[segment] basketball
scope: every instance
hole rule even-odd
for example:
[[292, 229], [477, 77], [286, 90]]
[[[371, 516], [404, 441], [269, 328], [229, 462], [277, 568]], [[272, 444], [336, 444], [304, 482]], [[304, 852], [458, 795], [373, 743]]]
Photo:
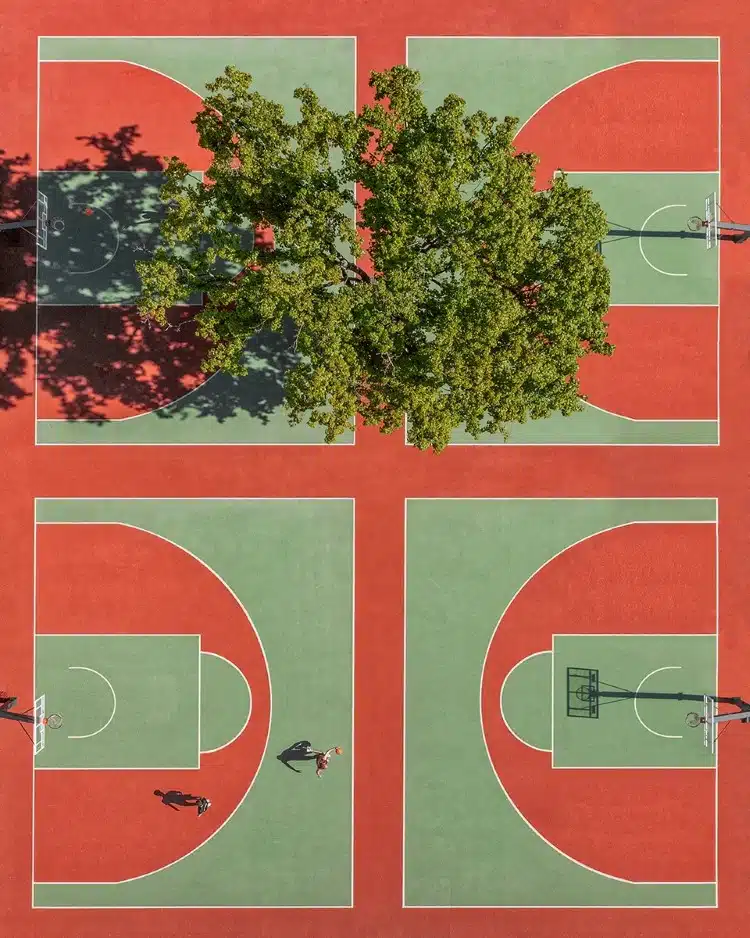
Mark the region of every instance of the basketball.
[[343, 752], [342, 748], [340, 747], [336, 747], [335, 750], [336, 754], [341, 755]]

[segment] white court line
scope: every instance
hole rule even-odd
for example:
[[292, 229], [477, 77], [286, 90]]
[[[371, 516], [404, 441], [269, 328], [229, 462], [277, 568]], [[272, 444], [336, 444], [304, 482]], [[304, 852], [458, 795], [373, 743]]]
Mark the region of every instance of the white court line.
[[[635, 715], [639, 722], [648, 732], [660, 737], [671, 739], [682, 739], [684, 734], [667, 734], [654, 730], [645, 723], [640, 715], [638, 707], [638, 699], [634, 696], [633, 703]], [[640, 692], [642, 687], [650, 677], [662, 671], [671, 670], [681, 670], [683, 666], [665, 666], [654, 669], [645, 676], [636, 688], [636, 695]]]
[[[37, 36], [37, 180], [39, 176], [40, 116], [40, 64], [109, 64], [113, 63], [126, 64], [152, 72], [184, 88], [203, 101], [202, 94], [175, 78], [153, 67], [132, 60], [115, 58], [109, 59], [40, 59], [41, 39], [84, 39], [90, 41], [102, 39], [122, 39], [139, 41], [145, 39], [173, 40], [198, 39], [205, 41], [228, 39], [263, 40], [305, 39], [309, 40], [338, 39], [353, 40], [353, 106], [356, 111], [357, 77], [357, 36], [318, 35], [312, 36], [244, 36], [224, 37], [220, 36], [202, 37], [185, 35], [152, 37], [138, 36]], [[34, 383], [34, 401], [35, 413], [34, 446], [77, 446], [81, 445], [118, 446], [324, 446], [356, 446], [356, 427], [352, 432], [352, 438], [348, 441], [337, 441], [332, 444], [307, 441], [211, 441], [207, 442], [173, 441], [53, 441], [40, 443], [38, 439], [38, 387], [39, 373], [38, 364], [39, 306], [66, 306], [66, 304], [35, 304], [36, 323], [34, 345], [35, 378]], [[208, 376], [204, 382], [172, 401], [144, 413], [106, 419], [107, 425], [141, 418], [176, 405], [206, 386], [219, 373], [215, 373]], [[43, 418], [42, 423], [71, 423], [67, 418]], [[80, 424], [101, 423], [98, 419], [81, 419], [73, 422]], [[99, 307], [117, 307], [123, 304], [94, 304]], [[50, 170], [49, 173], [68, 173], [72, 172]], [[37, 263], [34, 270], [39, 271], [37, 246]], [[119, 170], [124, 174], [133, 175], [125, 170]], [[356, 184], [353, 192], [356, 200]]]
[[[246, 800], [251, 790], [263, 763], [269, 742], [273, 711], [273, 698], [269, 664], [261, 638], [255, 627], [249, 614], [235, 593], [223, 577], [206, 562], [183, 546], [163, 535], [131, 523], [107, 521], [77, 522], [83, 524], [119, 526], [136, 530], [169, 544], [191, 557], [216, 578], [233, 598], [240, 610], [244, 613], [260, 647], [269, 681], [269, 720], [262, 752], [256, 772], [250, 780], [244, 794], [222, 823], [204, 840], [191, 850], [174, 860], [156, 869], [121, 880], [91, 883], [89, 885], [111, 885], [144, 879], [173, 866], [194, 853], [215, 837], [229, 822]], [[41, 523], [56, 524], [68, 524], [64, 521], [43, 522]], [[45, 883], [33, 883], [38, 886]]]
[[75, 734], [68, 734], [68, 739], [85, 739], [93, 737], [104, 731], [111, 723], [116, 713], [117, 705], [117, 700], [115, 691], [111, 683], [105, 676], [95, 669], [83, 666], [69, 666], [68, 670], [82, 670], [95, 674], [105, 682], [111, 692], [112, 698], [112, 708], [110, 716], [100, 728], [90, 733], [77, 735]]
[[[223, 661], [235, 669], [242, 679], [247, 689], [248, 697], [248, 711], [247, 716], [242, 726], [233, 737], [221, 745], [214, 748], [204, 750], [200, 748], [200, 735], [199, 738], [199, 754], [206, 754], [216, 752], [221, 750], [232, 744], [244, 731], [250, 721], [252, 713], [252, 693], [250, 685], [243, 671], [233, 662], [224, 656], [214, 652], [201, 651], [202, 655], [214, 657]], [[201, 686], [200, 670], [199, 668], [199, 686]], [[199, 698], [199, 715], [200, 713], [200, 696]]]
[[[715, 629], [715, 684], [717, 696], [719, 695], [719, 637], [720, 633], [719, 610], [720, 570], [719, 557], [719, 533], [718, 504], [717, 500], [717, 520], [715, 532], [715, 612], [716, 616]], [[715, 752], [714, 758], [715, 774], [714, 812], [715, 868], [714, 875], [716, 882], [716, 904], [719, 905], [719, 741], [717, 737], [714, 748]]]
[[558, 91], [543, 103], [521, 124], [516, 132], [516, 137], [520, 134], [539, 112], [558, 97], [577, 85], [587, 81], [592, 78], [610, 71], [636, 64], [657, 64], [674, 63], [683, 64], [706, 63], [716, 64], [717, 59], [685, 59], [665, 58], [643, 59], [635, 58], [606, 67], [598, 69], [574, 81]]
[[196, 764], [200, 769], [201, 763], [201, 738], [202, 716], [202, 668], [201, 645], [201, 637], [199, 634], [197, 645], [197, 734], [197, 755]]
[[[657, 521], [650, 522], [632, 521], [616, 525], [588, 535], [571, 544], [565, 546], [531, 573], [509, 601], [502, 612], [488, 644], [481, 672], [479, 700], [479, 716], [487, 759], [497, 780], [499, 786], [509, 803], [529, 829], [556, 852], [574, 864], [609, 879], [624, 882], [656, 884], [651, 881], [641, 880], [636, 881], [624, 879], [594, 868], [571, 856], [545, 837], [526, 817], [514, 802], [495, 768], [490, 753], [482, 717], [481, 691], [489, 652], [503, 618], [516, 598], [531, 580], [557, 557], [581, 543], [612, 530], [637, 524], [662, 523]], [[695, 523], [688, 521], [676, 523]], [[553, 634], [553, 650], [555, 637]], [[708, 523], [717, 524], [713, 521]], [[708, 884], [716, 883], [712, 881]]]
[[[113, 261], [119, 250], [120, 242], [120, 237], [119, 226], [110, 213], [103, 208], [94, 206], [94, 210], [100, 212], [108, 217], [114, 229], [115, 243], [114, 250], [105, 254], [105, 262], [97, 267], [83, 271], [77, 270], [68, 270], [67, 273], [70, 276], [78, 275], [83, 276], [97, 272], [103, 269]], [[77, 201], [72, 201], [69, 205], [86, 205], [86, 203]]]
[[[500, 695], [500, 713], [504, 723], [509, 732], [520, 742], [524, 745], [537, 751], [551, 753], [552, 751], [552, 744], [549, 748], [537, 746], [525, 740], [515, 732], [506, 718], [504, 713], [502, 701], [506, 683], [515, 670], [530, 659], [542, 655], [551, 655], [553, 651], [546, 649], [528, 655], [524, 658], [516, 662], [506, 675], [501, 686]], [[551, 666], [552, 682], [554, 682], [554, 667]], [[552, 695], [551, 700], [554, 701], [554, 683], [552, 683]]]
[[[355, 581], [356, 573], [356, 502], [353, 498], [331, 497], [285, 497], [273, 499], [262, 497], [209, 497], [203, 498], [157, 497], [135, 498], [129, 497], [113, 499], [89, 496], [63, 499], [67, 502], [108, 501], [134, 502], [141, 501], [176, 501], [199, 502], [224, 501], [250, 502], [287, 501], [311, 502], [344, 501], [352, 504], [352, 577], [351, 610], [352, 664], [351, 691], [351, 782], [350, 901], [347, 905], [307, 906], [305, 908], [353, 908], [354, 894], [355, 742], [355, 723], [356, 607]], [[269, 708], [268, 731], [259, 763], [259, 771], [264, 761], [269, 741], [273, 715], [273, 691], [269, 664], [261, 638], [244, 606], [222, 577], [206, 563], [187, 549], [152, 531], [120, 522], [93, 521], [77, 522], [53, 521], [37, 522], [37, 502], [61, 500], [53, 497], [35, 497], [34, 502], [34, 568], [35, 598], [37, 570], [36, 537], [37, 524], [119, 524], [140, 530], [173, 544], [207, 568], [227, 589], [245, 614], [255, 634], [261, 649], [269, 682]], [[172, 866], [194, 853], [215, 836], [232, 818], [246, 800], [257, 777], [256, 773], [241, 800], [219, 828], [193, 850], [163, 867], [122, 881], [127, 882], [146, 878]], [[73, 883], [35, 882], [33, 869], [35, 843], [33, 836], [35, 815], [32, 808], [32, 854], [31, 907], [57, 909], [80, 907], [57, 905], [34, 905], [34, 886], [39, 885], [113, 885], [117, 883]], [[278, 906], [216, 906], [211, 908], [241, 909], [250, 908], [287, 909], [290, 905]], [[160, 771], [154, 767], [128, 767], [130, 771]], [[175, 905], [170, 907], [190, 909], [209, 908], [204, 906]], [[126, 906], [130, 908], [153, 909], [153, 906]], [[164, 767], [163, 771], [173, 771], [181, 767]], [[34, 628], [36, 637], [36, 611], [34, 611]], [[112, 770], [122, 771], [122, 767], [111, 767]], [[184, 770], [196, 770], [194, 765]]]
[[666, 271], [654, 265], [648, 258], [645, 253], [643, 246], [643, 234], [649, 222], [656, 214], [669, 209], [678, 207], [687, 208], [686, 204], [668, 204], [656, 209], [646, 218], [641, 226], [638, 240], [639, 250], [644, 261], [656, 272], [665, 276], [682, 277], [686, 277], [687, 273], [678, 272], [677, 273]]
[[[664, 423], [673, 424], [688, 423], [692, 424], [715, 423], [717, 422], [715, 418], [633, 418], [610, 409], [606, 409], [594, 404], [589, 401], [584, 401], [585, 406], [589, 407], [602, 413], [608, 414], [629, 422], [641, 424]], [[547, 445], [555, 446], [559, 444], [552, 443]], [[687, 276], [680, 273], [679, 276]], [[577, 444], [580, 445], [590, 445], [588, 444]]]
[[[407, 530], [409, 501], [554, 501], [558, 499], [523, 498], [519, 499], [503, 497], [486, 499], [482, 498], [433, 497], [425, 499], [404, 499], [404, 532], [403, 675], [404, 725], [403, 742], [402, 815], [402, 908], [414, 908], [429, 909], [443, 907], [414, 904], [407, 904], [406, 899], [406, 786], [407, 764], [406, 732], [407, 718], [407, 655], [408, 539]], [[631, 882], [588, 866], [567, 854], [546, 838], [534, 827], [516, 805], [495, 769], [490, 755], [482, 717], [481, 684], [483, 680], [489, 651], [503, 617], [518, 595], [536, 574], [558, 556], [577, 544], [611, 530], [633, 524], [664, 523], [635, 521], [622, 523], [586, 536], [573, 544], [565, 546], [530, 575], [513, 596], [504, 609], [490, 638], [482, 667], [478, 705], [480, 723], [487, 758], [500, 788], [509, 804], [526, 826], [553, 850], [574, 864], [596, 874], [616, 881]], [[461, 907], [484, 909], [507, 907], [520, 908], [538, 908], [543, 906], [522, 906], [477, 905]], [[577, 497], [559, 499], [563, 501], [590, 501], [605, 500], [602, 496], [591, 499]], [[675, 885], [675, 883], [637, 881], [637, 884], [664, 885]], [[715, 881], [679, 885], [716, 885]], [[588, 908], [610, 908], [610, 906], [584, 906]], [[702, 905], [694, 908], [711, 908], [716, 906]], [[686, 500], [706, 500], [696, 496]], [[632, 497], [616, 501], [633, 501]], [[696, 523], [688, 521], [666, 523]], [[693, 908], [688, 906], [678, 906], [674, 908]], [[572, 908], [577, 906], [562, 906], [559, 908]]]
[[402, 629], [402, 741], [401, 830], [401, 907], [406, 909], [406, 863], [407, 819], [406, 815], [407, 795], [406, 781], [407, 777], [407, 732], [408, 710], [407, 683], [407, 648], [408, 614], [408, 511], [409, 499], [405, 497], [403, 507], [403, 546]]
[[[721, 335], [721, 265], [722, 243], [718, 239], [715, 248], [717, 252], [717, 326], [716, 371], [717, 381], [716, 396], [717, 418], [717, 443], [720, 444], [721, 438], [721, 379], [721, 357], [720, 353]], [[717, 200], [719, 209], [721, 205], [722, 153], [722, 78], [721, 55], [721, 39], [717, 36], [717, 93], [718, 97], [717, 132], [718, 165], [717, 178]], [[718, 784], [718, 755], [717, 757], [717, 786]], [[717, 813], [718, 811], [718, 789], [717, 791]], [[717, 881], [718, 879], [718, 857], [717, 859]]]
[[[717, 386], [717, 419], [648, 419], [630, 418], [594, 405], [587, 401], [587, 405], [605, 413], [640, 424], [651, 423], [717, 423], [717, 441], [701, 443], [610, 442], [578, 442], [556, 441], [549, 442], [477, 441], [449, 442], [450, 447], [501, 446], [565, 446], [613, 446], [617, 447], [656, 446], [717, 447], [720, 442], [719, 395]], [[719, 36], [699, 36], [681, 37], [673, 36], [672, 39], [715, 39], [717, 43], [717, 59], [633, 59], [590, 73], [557, 92], [539, 106], [519, 128], [517, 134], [548, 104], [561, 94], [578, 84], [606, 71], [637, 63], [680, 63], [709, 62], [719, 65], [719, 98], [721, 81]], [[614, 38], [602, 36], [578, 37], [543, 36], [535, 37], [492, 36], [406, 36], [406, 60], [408, 65], [409, 39], [441, 39], [445, 40], [466, 39], [579, 39]], [[698, 171], [683, 170], [679, 171], [622, 171], [617, 174], [716, 175], [717, 171], [702, 170]], [[643, 304], [610, 304], [610, 306], [718, 306], [719, 300], [717, 295], [717, 304], [665, 304], [661, 303]], [[404, 417], [404, 446], [412, 447], [408, 437], [408, 415]], [[721, 123], [719, 110], [719, 173], [720, 177], [721, 155]], [[664, 39], [657, 36], [631, 36], [630, 39]], [[643, 252], [639, 236], [639, 244], [643, 258], [649, 266], [653, 266]], [[686, 276], [686, 274], [671, 274], [654, 267], [657, 272], [672, 276]], [[592, 171], [570, 170], [570, 174]], [[719, 371], [717, 363], [717, 385], [720, 385]], [[593, 171], [605, 175], [612, 171]], [[719, 354], [719, 344], [717, 335], [717, 358]]]
[[[637, 633], [633, 632], [629, 633], [614, 632], [602, 633], [582, 633], [576, 632], [554, 633], [552, 637], [554, 655], [554, 647], [557, 639], [583, 638], [588, 639], [601, 639], [624, 638], [628, 639], [659, 638], [677, 639], [688, 638], [713, 638], [715, 647], [718, 643], [717, 633], [713, 632], [687, 632], [659, 633], [655, 632]], [[716, 766], [711, 764], [647, 765], [588, 765], [583, 766], [571, 765], [555, 765], [553, 751], [552, 760], [552, 768], [557, 771], [596, 771], [601, 770], [610, 771], [614, 769], [627, 771], [634, 770], [713, 770]], [[717, 522], [684, 522], [691, 524], [701, 524], [708, 523], [713, 524], [718, 528]], [[554, 695], [552, 701], [552, 722], [554, 728]], [[554, 665], [552, 673], [554, 681]]]
[[[37, 567], [38, 563], [37, 540], [37, 500], [34, 498], [33, 509], [33, 528], [32, 537], [33, 559], [32, 582], [32, 698], [37, 699], [37, 684], [36, 680], [37, 668], [37, 596], [38, 578]], [[34, 897], [35, 869], [36, 838], [36, 813], [35, 809], [36, 801], [36, 760], [32, 746], [31, 753], [30, 771], [31, 779], [31, 862], [30, 897], [30, 905], [33, 909]]]
[[[143, 40], [197, 40], [204, 43], [209, 43], [215, 40], [267, 40], [292, 39], [296, 40], [345, 39], [357, 40], [357, 35], [318, 34], [314, 35], [308, 34], [301, 35], [293, 34], [267, 34], [263, 35], [257, 34], [239, 35], [235, 33], [230, 35], [198, 35], [194, 34], [150, 35], [86, 34], [47, 34], [38, 36], [39, 40], [58, 40], [66, 42], [70, 40], [81, 40], [92, 41], [104, 39], [109, 40], [126, 40], [139, 42]], [[672, 37], [668, 38], [717, 38], [710, 36]], [[68, 61], [57, 59], [48, 59], [49, 62]], [[637, 38], [665, 38], [663, 37], [633, 37]], [[72, 61], [89, 61], [85, 59], [73, 59]], [[102, 61], [114, 61], [109, 59]]]

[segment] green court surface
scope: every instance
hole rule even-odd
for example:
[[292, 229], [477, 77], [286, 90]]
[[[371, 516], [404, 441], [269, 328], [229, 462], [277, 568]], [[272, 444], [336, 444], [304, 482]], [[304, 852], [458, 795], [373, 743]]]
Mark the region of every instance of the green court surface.
[[611, 303], [623, 305], [670, 305], [693, 304], [715, 305], [718, 301], [718, 250], [706, 250], [705, 232], [690, 232], [686, 226], [689, 216], [704, 216], [706, 196], [718, 190], [718, 175], [714, 173], [571, 173], [569, 178], [572, 185], [591, 190], [606, 212], [611, 232], [602, 247], [611, 275]]
[[47, 713], [62, 713], [66, 722], [60, 731], [47, 730], [44, 749], [36, 757], [35, 768], [198, 768], [200, 764], [200, 637], [196, 635], [46, 635], [36, 636], [36, 691], [45, 695]]
[[[40, 248], [37, 281], [39, 306], [91, 306], [133, 304], [141, 291], [135, 264], [153, 253], [158, 244], [158, 229], [165, 210], [158, 194], [164, 177], [158, 172], [97, 171], [79, 172], [52, 171], [39, 173], [39, 193], [47, 198], [49, 219], [60, 219], [65, 227], [48, 232], [46, 248]], [[190, 297], [188, 305], [200, 305], [200, 297]]]
[[[70, 308], [131, 303], [139, 290], [135, 262], [153, 248], [160, 209], [156, 202], [159, 173], [62, 173], [48, 166], [40, 176], [40, 190], [49, 198], [49, 217], [63, 217], [65, 230], [49, 233], [47, 250], [39, 249], [40, 326], [65, 347], [78, 341], [79, 327], [69, 328]], [[198, 97], [229, 62], [253, 74], [255, 90], [283, 104], [290, 116], [299, 113], [293, 90], [308, 83], [327, 107], [344, 112], [355, 107], [355, 38], [159, 37], [155, 38], [43, 37], [39, 44], [40, 61], [130, 62], [155, 71], [190, 88]], [[38, 444], [323, 444], [323, 433], [304, 424], [290, 428], [282, 408], [284, 373], [298, 360], [293, 348], [294, 336], [260, 334], [247, 348], [248, 377], [236, 379], [217, 374], [195, 390], [156, 410], [119, 419], [104, 419], [98, 414], [78, 419], [43, 418], [37, 421]], [[55, 379], [85, 385], [87, 376], [80, 363], [87, 358], [79, 352], [68, 373], [64, 361], [53, 361]], [[117, 369], [117, 362], [100, 362], [93, 348], [91, 362]], [[351, 444], [354, 435], [345, 433], [337, 443]]]
[[[470, 110], [480, 109], [499, 116], [512, 115], [518, 117], [523, 125], [550, 99], [568, 87], [598, 72], [635, 61], [719, 61], [719, 43], [717, 38], [709, 37], [617, 37], [427, 37], [409, 38], [407, 44], [407, 64], [421, 72], [427, 105], [433, 108], [449, 94], [457, 93], [464, 97]], [[575, 128], [566, 127], [564, 132], [569, 135]], [[707, 128], [707, 132], [715, 133], [718, 128]]]
[[[531, 829], [504, 792], [488, 756], [480, 715], [480, 686], [486, 655], [503, 613], [530, 577], [560, 551], [596, 533], [634, 522], [715, 522], [717, 505], [713, 499], [410, 499], [407, 503], [405, 717], [405, 865], [404, 902], [407, 907], [540, 906], [714, 906], [715, 886], [624, 882], [573, 863]], [[642, 645], [637, 638], [624, 651], [613, 637], [579, 639], [557, 636], [555, 644], [563, 663], [600, 669], [601, 681], [638, 683], [655, 668], [680, 665], [683, 690], [711, 691], [715, 683], [714, 639], [710, 636], [673, 638], [667, 646], [651, 635]], [[632, 703], [616, 703], [601, 710], [624, 709], [596, 720], [570, 719], [566, 730], [558, 729], [559, 677], [555, 671], [555, 760], [604, 765], [617, 763], [616, 743], [603, 738], [622, 726], [629, 735], [628, 758], [648, 766], [656, 762], [656, 748], [633, 714]], [[503, 714], [514, 733], [532, 746], [549, 751], [552, 747], [552, 665], [550, 651], [526, 659], [508, 675], [502, 695]], [[686, 727], [683, 718], [694, 705], [680, 705], [680, 726], [673, 730], [668, 708], [641, 707], [641, 715], [655, 731], [685, 733], [685, 740], [660, 740], [674, 749], [657, 764], [706, 765], [700, 730]], [[652, 688], [677, 686], [666, 670], [646, 681]], [[598, 733], [588, 753], [582, 733]], [[587, 608], [585, 592], [581, 597], [582, 615]]]
[[[184, 558], [186, 550], [212, 569], [234, 593], [255, 627], [267, 661], [273, 697], [270, 732], [263, 760], [251, 788], [223, 827], [191, 854], [154, 873], [121, 883], [34, 883], [34, 907], [349, 907], [352, 899], [353, 735], [353, 501], [346, 499], [38, 499], [35, 510], [40, 543], [47, 525], [71, 525], [70, 537], [87, 538], [87, 525], [111, 525], [115, 544], [122, 524], [157, 536], [163, 549]], [[64, 727], [46, 732], [47, 747], [36, 760], [39, 768], [73, 763], [91, 771], [106, 762], [122, 766], [196, 764], [199, 726], [201, 750], [204, 754], [231, 741], [243, 727], [251, 705], [246, 683], [231, 662], [231, 644], [226, 656], [202, 652], [198, 695], [198, 639], [194, 636], [37, 635], [37, 691], [47, 695], [47, 711], [63, 710]], [[299, 739], [343, 745], [346, 754], [320, 783], [311, 771], [291, 772], [275, 757]], [[103, 681], [93, 673], [66, 671], [73, 665], [94, 668], [109, 679], [117, 695], [117, 712], [110, 725], [96, 737], [71, 741], [66, 734], [86, 734], [98, 728], [111, 712], [111, 695]], [[138, 595], [123, 591], [123, 617], [138, 615]], [[158, 772], [143, 774], [146, 797], [161, 783]], [[37, 559], [36, 577], [41, 589], [50, 573]], [[36, 803], [36, 831], [44, 826], [44, 804]], [[152, 726], [138, 718], [147, 708]], [[95, 562], [80, 575], [95, 575]], [[157, 569], [154, 577], [166, 576], [169, 568]], [[111, 634], [112, 622], [101, 624]]]
[[[508, 674], [501, 689], [500, 704], [501, 715], [512, 733], [526, 745], [546, 751], [552, 751], [552, 651], [543, 651], [532, 654], [520, 661]], [[533, 706], [529, 705], [529, 697], [533, 697]]]
[[719, 437], [718, 421], [709, 419], [693, 420], [657, 420], [635, 419], [617, 415], [585, 402], [583, 410], [570, 416], [556, 414], [544, 420], [531, 420], [523, 424], [508, 425], [509, 436], [506, 441], [501, 435], [486, 434], [478, 441], [462, 429], [457, 429], [452, 436], [452, 445], [539, 445], [552, 444], [575, 445], [717, 445]]
[[[421, 72], [426, 104], [433, 108], [452, 92], [464, 97], [470, 110], [481, 109], [500, 117], [510, 114], [519, 117], [522, 126], [556, 94], [598, 72], [634, 61], [718, 61], [718, 40], [714, 38], [628, 37], [548, 37], [510, 38], [423, 37], [408, 39], [408, 64]], [[612, 273], [612, 302], [620, 304], [713, 304], [717, 302], [717, 251], [707, 251], [703, 240], [686, 231], [686, 222], [691, 215], [703, 215], [706, 196], [718, 188], [717, 176], [711, 173], [647, 174], [612, 173], [582, 174], [573, 172], [577, 167], [561, 167], [570, 171], [571, 183], [588, 186], [606, 208], [613, 232], [602, 247]], [[487, 434], [479, 442], [489, 444], [688, 444], [717, 445], [719, 424], [713, 420], [634, 420], [586, 404], [582, 412], [566, 418], [559, 416], [509, 427], [509, 440]], [[452, 443], [474, 445], [478, 442], [461, 429], [454, 434]], [[567, 126], [560, 131], [568, 136], [576, 130]], [[719, 128], [709, 127], [706, 132], [717, 135]]]
[[202, 652], [201, 657], [201, 666], [200, 677], [201, 684], [200, 743], [201, 752], [205, 753], [214, 751], [225, 746], [241, 732], [252, 713], [252, 693], [247, 681], [234, 664], [223, 657], [212, 652]]
[[705, 768], [715, 766], [715, 754], [703, 744], [703, 730], [686, 726], [685, 719], [688, 712], [703, 712], [702, 702], [666, 700], [600, 700], [598, 718], [569, 717], [567, 702], [567, 668], [598, 668], [600, 690], [614, 692], [614, 688], [641, 692], [707, 694], [716, 694], [716, 635], [555, 635], [553, 647], [553, 730], [552, 763], [555, 768], [608, 767], [612, 768], [655, 767]]

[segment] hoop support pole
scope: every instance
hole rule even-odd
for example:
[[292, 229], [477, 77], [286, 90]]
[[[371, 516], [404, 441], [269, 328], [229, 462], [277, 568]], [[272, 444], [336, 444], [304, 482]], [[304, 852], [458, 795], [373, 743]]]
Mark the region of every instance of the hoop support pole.
[[33, 724], [36, 722], [35, 717], [31, 714], [22, 713], [10, 711], [0, 710], [0, 719], [4, 719], [19, 722]]

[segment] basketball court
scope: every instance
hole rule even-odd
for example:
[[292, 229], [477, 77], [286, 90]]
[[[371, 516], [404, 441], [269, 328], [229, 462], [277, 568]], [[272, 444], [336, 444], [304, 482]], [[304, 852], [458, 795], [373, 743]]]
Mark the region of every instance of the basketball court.
[[[350, 906], [352, 902], [353, 720], [353, 507], [350, 500], [43, 500], [37, 501], [34, 771], [34, 907], [151, 906]], [[341, 745], [347, 755], [330, 767], [324, 788], [315, 788], [314, 762], [283, 763], [276, 757], [303, 738], [319, 746]], [[207, 794], [213, 805], [196, 830], [188, 808], [176, 813], [154, 795], [155, 789]], [[328, 831], [326, 863], [310, 878], [320, 825]], [[245, 845], [266, 843], [266, 830], [274, 830], [274, 844], [248, 851]], [[255, 556], [258, 541], [266, 543], [263, 562]], [[331, 545], [323, 555], [317, 549], [318, 536]], [[72, 803], [77, 823], [69, 823]], [[225, 877], [228, 863], [236, 875]]]
[[[344, 112], [354, 106], [355, 42], [353, 38], [143, 37], [39, 37], [38, 208], [38, 324], [36, 404], [36, 443], [41, 444], [256, 444], [323, 444], [321, 434], [303, 424], [290, 428], [283, 413], [283, 376], [297, 361], [293, 333], [259, 335], [247, 346], [245, 378], [203, 374], [201, 365], [206, 349], [191, 323], [167, 330], [140, 322], [131, 307], [140, 292], [136, 263], [155, 251], [163, 208], [158, 199], [162, 168], [170, 154], [179, 155], [201, 178], [207, 155], [196, 146], [190, 123], [205, 87], [231, 61], [252, 71], [258, 90], [296, 111], [293, 88], [309, 81], [327, 105]], [[185, 320], [185, 308], [172, 311], [173, 325]], [[336, 443], [350, 445], [354, 436], [345, 434]], [[186, 306], [200, 305], [202, 297], [189, 297]], [[247, 231], [247, 244], [252, 248], [253, 232]]]
[[[718, 772], [714, 698], [718, 696], [717, 555], [716, 505], [711, 500], [435, 499], [407, 501], [405, 734], [404, 903], [406, 907], [644, 907], [715, 906], [719, 881], [716, 865]], [[693, 797], [706, 809], [693, 819]], [[445, 739], [450, 739], [450, 761], [446, 761]], [[439, 773], [441, 786], [428, 784]]]
[[[8, 888], [4, 920], [12, 933], [42, 938], [258, 935], [280, 938], [566, 936], [696, 938], [741, 933], [749, 915], [743, 863], [750, 827], [740, 804], [750, 765], [746, 548], [747, 246], [735, 241], [750, 208], [743, 184], [750, 124], [744, 75], [749, 43], [741, 14], [688, 0], [611, 6], [534, 0], [502, 6], [363, 3], [243, 6], [53, 4], [38, 0], [33, 9], [0, 11], [6, 53], [1, 98], [0, 191], [24, 196], [1, 206], [4, 220], [27, 219], [26, 246], [2, 251], [0, 425], [4, 446], [0, 580], [4, 597], [3, 702], [18, 696], [14, 714], [2, 709], [5, 806], [0, 871]], [[539, 154], [538, 185], [562, 170], [605, 206], [610, 231], [600, 246], [612, 273], [611, 360], [581, 363], [584, 412], [525, 424], [477, 444], [460, 431], [438, 457], [364, 427], [326, 447], [316, 429], [286, 424], [283, 375], [297, 362], [292, 329], [248, 344], [246, 378], [204, 374], [205, 343], [196, 333], [190, 304], [171, 309], [168, 330], [140, 321], [132, 305], [139, 288], [135, 264], [158, 245], [160, 183], [167, 158], [176, 154], [199, 179], [209, 164], [191, 125], [207, 83], [231, 63], [253, 74], [258, 91], [294, 111], [293, 89], [307, 83], [337, 112], [370, 102], [369, 73], [404, 62], [420, 70], [428, 107], [457, 92], [471, 110], [520, 117], [517, 148]], [[343, 747], [318, 779], [312, 749]], [[168, 801], [169, 793], [209, 798], [208, 812]]]
[[[568, 174], [571, 184], [589, 188], [606, 211], [611, 230], [601, 247], [612, 277], [610, 332], [617, 351], [604, 365], [584, 359], [581, 371], [582, 392], [589, 397], [582, 413], [509, 427], [509, 438], [485, 436], [478, 442], [462, 431], [455, 432], [453, 443], [467, 445], [517, 444], [714, 445], [720, 440], [717, 403], [718, 359], [719, 254], [714, 237], [690, 227], [693, 217], [705, 218], [706, 197], [720, 191], [720, 51], [716, 37], [545, 37], [513, 38], [409, 37], [406, 61], [422, 73], [427, 103], [433, 106], [452, 90], [466, 99], [468, 108], [513, 114], [521, 120], [516, 146], [539, 154], [538, 183], [543, 188], [560, 169]], [[668, 364], [658, 353], [660, 337], [674, 349], [685, 346]], [[652, 331], [645, 342], [639, 323], [651, 319]], [[651, 114], [647, 98], [668, 99]], [[627, 312], [635, 307], [645, 312], [636, 325]], [[650, 387], [650, 401], [637, 390], [642, 385]]]

